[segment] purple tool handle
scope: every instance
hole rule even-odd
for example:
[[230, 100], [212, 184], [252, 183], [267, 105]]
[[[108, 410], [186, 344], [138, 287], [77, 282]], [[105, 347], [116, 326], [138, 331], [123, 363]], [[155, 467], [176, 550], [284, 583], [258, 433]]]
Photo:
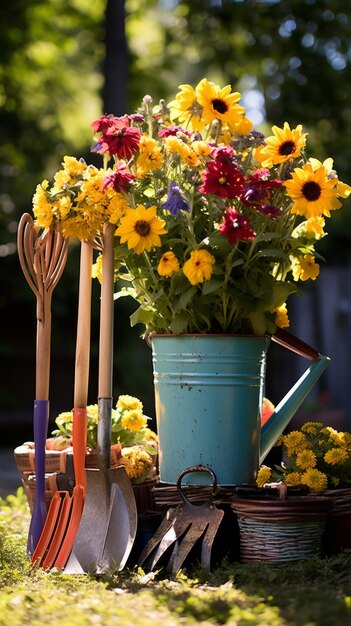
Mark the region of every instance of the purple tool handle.
[[27, 546], [27, 553], [32, 556], [40, 537], [43, 529], [47, 514], [45, 495], [45, 452], [49, 415], [49, 400], [34, 400], [34, 406], [33, 421], [34, 433], [35, 455], [35, 469], [36, 489], [33, 512], [29, 530]]

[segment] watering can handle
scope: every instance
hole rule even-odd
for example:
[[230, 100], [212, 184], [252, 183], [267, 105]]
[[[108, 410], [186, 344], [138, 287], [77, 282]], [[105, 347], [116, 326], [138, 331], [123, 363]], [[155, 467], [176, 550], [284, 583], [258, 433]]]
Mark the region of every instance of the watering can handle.
[[316, 350], [300, 339], [288, 332], [282, 329], [277, 328], [275, 332], [272, 336], [272, 340], [278, 344], [301, 356], [314, 361], [320, 359], [320, 353]]

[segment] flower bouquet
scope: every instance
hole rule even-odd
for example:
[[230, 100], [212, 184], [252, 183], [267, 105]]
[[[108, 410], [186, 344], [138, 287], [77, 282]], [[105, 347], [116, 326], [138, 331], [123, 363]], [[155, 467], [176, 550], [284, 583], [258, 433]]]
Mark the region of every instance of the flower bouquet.
[[272, 469], [265, 466], [260, 468], [257, 478], [257, 486], [262, 487], [269, 482], [282, 481], [289, 487], [305, 485], [312, 492], [316, 493], [323, 492], [328, 489], [347, 487], [351, 485], [351, 432], [340, 432], [329, 426], [325, 427], [320, 421], [308, 421], [300, 428], [280, 437], [276, 445], [283, 445], [284, 453], [284, 460], [280, 466], [276, 466]]
[[[120, 395], [112, 412], [111, 439], [111, 450], [114, 466], [124, 465], [127, 473], [133, 484], [139, 484], [154, 477], [156, 473], [155, 460], [158, 451], [157, 436], [147, 425], [148, 417], [144, 415], [142, 402], [138, 398], [128, 395]], [[47, 449], [65, 449], [72, 445], [72, 411], [60, 413], [55, 420], [57, 427], [52, 433], [53, 437], [47, 441]], [[97, 447], [98, 404], [87, 406], [87, 439], [88, 455], [93, 453]]]
[[[272, 126], [272, 134], [265, 136], [253, 128], [240, 103], [240, 93], [233, 91], [230, 85], [222, 87], [203, 78], [196, 86], [181, 85], [174, 99], [167, 104], [162, 100], [156, 105], [148, 94], [136, 113], [120, 116], [104, 115], [92, 124], [96, 139], [91, 151], [102, 155], [104, 165], [100, 169], [74, 157], [65, 157], [51, 184], [47, 179], [38, 186], [32, 203], [38, 227], [48, 228], [53, 221], [58, 223], [64, 235], [93, 241], [107, 220], [115, 225], [115, 275], [119, 285], [116, 297], [131, 296], [140, 304], [131, 317], [131, 324], [143, 323], [147, 332], [180, 334], [185, 333], [241, 333], [261, 335], [289, 325], [286, 302], [291, 293], [299, 293], [300, 281], [315, 280], [319, 273], [318, 241], [325, 236], [325, 222], [349, 195], [351, 188], [339, 180], [330, 158], [322, 162], [306, 155], [307, 135], [299, 124], [292, 129], [287, 121], [282, 127]], [[95, 276], [101, 274], [101, 258], [97, 258]]]

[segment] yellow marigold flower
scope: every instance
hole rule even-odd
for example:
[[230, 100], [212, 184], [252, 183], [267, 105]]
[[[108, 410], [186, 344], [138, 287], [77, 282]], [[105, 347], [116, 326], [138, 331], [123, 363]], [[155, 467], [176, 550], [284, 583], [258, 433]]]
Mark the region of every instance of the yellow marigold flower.
[[149, 428], [145, 428], [144, 431], [144, 435], [146, 440], [158, 443], [159, 439], [157, 434]]
[[245, 135], [249, 134], [252, 130], [253, 128], [253, 124], [251, 120], [244, 115], [243, 115], [237, 124], [235, 124], [234, 129], [235, 132], [241, 135]]
[[173, 136], [168, 136], [170, 137], [166, 137], [164, 141], [165, 147], [167, 154], [171, 154], [174, 153], [179, 155], [182, 157], [185, 155], [188, 147], [180, 138]]
[[259, 488], [261, 488], [270, 480], [272, 472], [270, 468], [265, 466], [264, 466], [259, 469], [259, 470], [257, 474], [256, 483]]
[[255, 157], [259, 156], [261, 162], [263, 167], [271, 168], [273, 165], [283, 163], [291, 159], [294, 159], [300, 156], [303, 149], [305, 147], [307, 134], [302, 132], [302, 125], [298, 125], [295, 129], [290, 129], [288, 122], [284, 122], [283, 129], [276, 126], [272, 126], [273, 135], [266, 138], [265, 141], [265, 146], [261, 148]]
[[78, 160], [74, 157], [70, 156], [65, 156], [62, 163], [63, 168], [67, 172], [71, 179], [75, 179], [79, 177], [83, 171], [87, 168], [87, 163], [83, 160]]
[[293, 201], [291, 212], [297, 214], [302, 215], [308, 218], [325, 215], [329, 218], [331, 210], [339, 208], [341, 204], [337, 197], [336, 180], [328, 177], [328, 173], [322, 164], [318, 169], [314, 169], [309, 161], [301, 168], [295, 168], [291, 175], [291, 179], [284, 182], [288, 195]]
[[109, 217], [109, 221], [113, 224], [118, 224], [123, 216], [124, 217], [127, 211], [130, 207], [125, 200], [119, 193], [115, 193], [109, 202], [108, 209]]
[[85, 408], [87, 409], [87, 414], [88, 420], [94, 422], [96, 425], [98, 422], [98, 405], [96, 404], [91, 404], [93, 405], [89, 405]]
[[183, 84], [179, 86], [180, 91], [177, 94], [174, 100], [167, 104], [170, 111], [171, 120], [177, 119], [182, 123], [189, 124], [190, 128], [195, 131], [204, 129], [205, 123], [202, 118], [203, 106], [199, 103], [197, 94], [192, 86], [187, 84]]
[[122, 456], [119, 461], [119, 465], [124, 465], [127, 473], [131, 479], [139, 479], [146, 478], [150, 471], [153, 465], [152, 457], [144, 450], [137, 446], [122, 449]]
[[37, 185], [35, 193], [33, 197], [33, 213], [36, 219], [37, 227], [44, 228], [48, 228], [52, 225], [53, 217], [52, 204], [49, 202], [47, 188], [48, 190], [49, 183], [46, 179], [42, 183]]
[[283, 443], [286, 449], [289, 456], [296, 454], [302, 451], [310, 448], [309, 442], [306, 436], [302, 433], [298, 431], [293, 431], [283, 437]]
[[289, 327], [290, 323], [287, 310], [287, 306], [284, 302], [284, 304], [274, 309], [273, 310], [273, 311], [276, 315], [275, 320], [275, 324], [280, 328], [284, 328]]
[[306, 449], [299, 452], [296, 457], [296, 465], [303, 470], [306, 470], [312, 468], [316, 466], [317, 460], [315, 453], [311, 450]]
[[101, 220], [95, 215], [88, 215], [82, 211], [79, 215], [65, 220], [61, 222], [60, 227], [64, 237], [77, 238], [81, 241], [86, 241], [94, 238], [99, 231], [101, 224]]
[[214, 83], [210, 82], [207, 78], [203, 78], [198, 84], [195, 89], [198, 101], [203, 108], [202, 115], [205, 124], [209, 124], [215, 120], [219, 120], [224, 124], [234, 127], [240, 120], [245, 111], [244, 107], [238, 104], [241, 97], [240, 93], [231, 91], [230, 84], [222, 88]]
[[192, 148], [199, 157], [206, 157], [210, 155], [211, 149], [207, 142], [205, 141], [194, 141], [191, 145]]
[[126, 394], [119, 396], [117, 401], [116, 408], [125, 409], [138, 410], [142, 412], [143, 410], [143, 405], [141, 401], [137, 398], [133, 396]]
[[346, 450], [342, 448], [338, 447], [339, 448], [333, 448], [325, 453], [324, 458], [325, 462], [331, 465], [342, 465], [349, 457], [349, 456]]
[[133, 409], [131, 410], [125, 410], [121, 418], [121, 423], [124, 428], [135, 431], [139, 432], [141, 428], [147, 424], [147, 419], [140, 410]]
[[324, 218], [321, 216], [315, 216], [317, 217], [312, 217], [308, 219], [305, 223], [305, 228], [307, 233], [311, 233], [316, 236], [321, 237], [323, 237], [325, 234], [324, 230], [325, 222]]
[[199, 165], [200, 161], [197, 154], [196, 153], [191, 147], [185, 144], [184, 145], [184, 149], [181, 155], [182, 160], [186, 163], [191, 167], [195, 167]]
[[96, 259], [96, 261], [92, 266], [92, 278], [97, 278], [101, 285], [102, 281], [102, 263], [103, 257], [100, 253]]
[[163, 157], [161, 152], [156, 141], [152, 138], [146, 135], [142, 135], [140, 143], [140, 150], [139, 155], [136, 162], [137, 166], [138, 173], [145, 174], [148, 172], [153, 171], [161, 167], [163, 161]]
[[62, 196], [62, 197], [55, 201], [52, 206], [54, 214], [59, 221], [66, 219], [72, 209], [72, 205], [71, 198], [68, 196]]
[[292, 268], [291, 268], [294, 280], [296, 281], [300, 280], [305, 281], [309, 279], [315, 280], [319, 274], [320, 268], [319, 264], [315, 262], [315, 257], [312, 255], [305, 255], [297, 259], [293, 259], [292, 262]]
[[168, 232], [164, 227], [165, 221], [156, 216], [156, 205], [149, 208], [139, 204], [135, 209], [128, 209], [125, 216], [121, 218], [120, 224], [115, 234], [121, 237], [121, 243], [127, 243], [129, 249], [134, 249], [137, 254], [141, 254], [144, 250], [149, 251], [154, 247], [161, 247], [161, 242], [160, 235]]
[[213, 271], [213, 264], [215, 263], [215, 259], [207, 250], [195, 250], [190, 253], [190, 258], [184, 263], [183, 270], [184, 274], [192, 285], [198, 284], [210, 279]]
[[297, 486], [301, 484], [301, 474], [298, 472], [292, 472], [288, 474], [287, 474], [284, 479], [285, 484], [289, 487]]
[[328, 484], [328, 480], [326, 474], [314, 468], [312, 468], [304, 472], [301, 476], [301, 484], [305, 485], [313, 492], [321, 492], [327, 489]]
[[177, 258], [172, 251], [166, 251], [162, 256], [160, 260], [158, 265], [157, 270], [160, 276], [164, 276], [169, 277], [175, 272], [179, 271], [179, 263]]
[[72, 411], [64, 411], [66, 412], [62, 412], [56, 417], [55, 421], [57, 425], [62, 425], [73, 422], [73, 415]]
[[324, 425], [320, 422], [310, 421], [304, 423], [301, 428], [301, 431], [305, 433], [310, 434], [314, 437], [323, 426]]

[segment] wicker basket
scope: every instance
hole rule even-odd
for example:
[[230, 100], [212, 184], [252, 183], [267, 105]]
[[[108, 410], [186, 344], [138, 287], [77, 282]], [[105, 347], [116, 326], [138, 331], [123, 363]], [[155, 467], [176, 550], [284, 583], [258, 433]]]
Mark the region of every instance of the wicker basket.
[[[65, 483], [65, 489], [72, 490], [74, 485], [73, 460], [73, 448], [71, 447], [62, 450], [46, 450], [45, 459], [45, 487], [46, 503], [48, 508], [54, 494], [59, 488], [58, 481], [63, 478]], [[33, 442], [27, 442], [13, 450], [17, 467], [22, 477], [22, 482], [28, 502], [31, 514], [33, 511], [36, 487], [35, 472], [35, 451]], [[155, 511], [155, 505], [152, 493], [152, 489], [157, 481], [156, 471], [156, 463], [150, 474], [150, 478], [143, 483], [137, 485], [133, 485], [133, 489], [136, 501], [138, 514], [142, 514], [146, 511]], [[85, 466], [88, 469], [98, 469], [97, 456], [96, 451], [91, 450], [86, 453]], [[120, 446], [112, 446], [111, 451], [110, 464], [111, 468], [119, 466], [120, 450]]]
[[316, 496], [297, 496], [284, 499], [276, 498], [259, 499], [253, 498], [233, 498], [232, 507], [237, 516], [240, 535], [240, 559], [243, 563], [260, 562], [283, 562], [307, 559], [321, 552], [322, 540], [327, 517], [331, 509], [331, 502], [329, 498]]
[[336, 554], [346, 549], [351, 549], [351, 488], [342, 488], [340, 489], [329, 489], [322, 494], [330, 499], [332, 506], [331, 512], [327, 519], [325, 533], [323, 539], [323, 552], [328, 555]]

